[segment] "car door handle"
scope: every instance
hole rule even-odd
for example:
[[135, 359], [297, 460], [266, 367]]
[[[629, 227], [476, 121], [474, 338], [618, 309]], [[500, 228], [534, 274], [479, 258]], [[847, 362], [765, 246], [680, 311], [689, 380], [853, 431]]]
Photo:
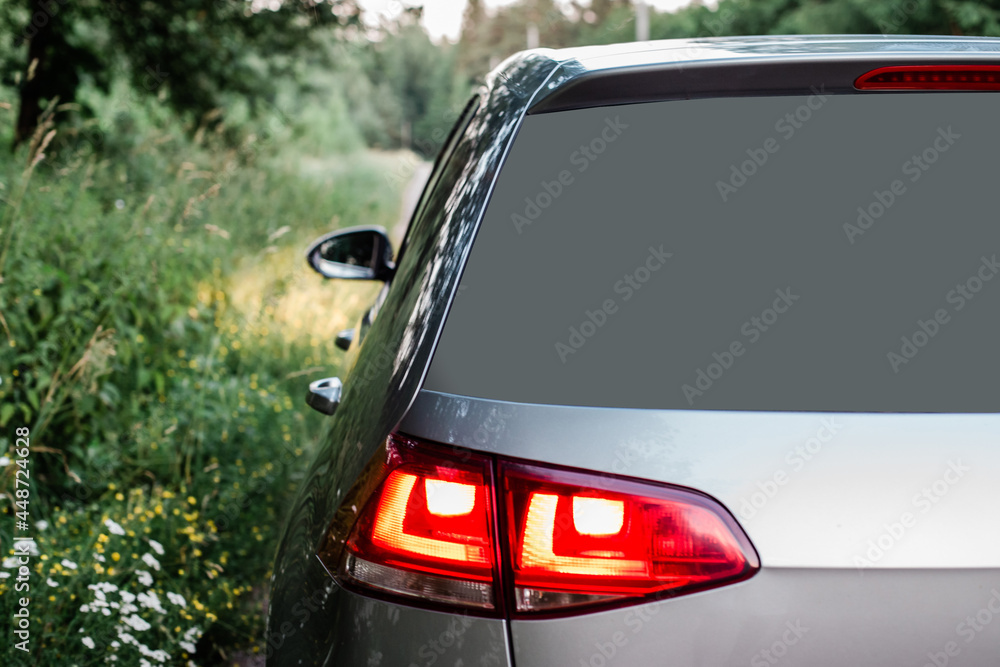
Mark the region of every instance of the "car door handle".
[[332, 377], [315, 381], [310, 383], [306, 401], [309, 406], [322, 413], [328, 415], [333, 415], [339, 405], [342, 388], [342, 383], [340, 379], [336, 377]]
[[342, 350], [348, 350], [354, 337], [354, 329], [347, 329], [338, 333], [335, 339], [335, 345]]

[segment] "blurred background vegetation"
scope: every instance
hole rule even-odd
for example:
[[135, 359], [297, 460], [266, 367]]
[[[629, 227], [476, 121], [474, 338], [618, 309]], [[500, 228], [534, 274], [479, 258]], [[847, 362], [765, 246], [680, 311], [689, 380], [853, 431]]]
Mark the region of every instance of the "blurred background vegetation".
[[[401, 193], [419, 162], [433, 158], [471, 90], [505, 57], [528, 46], [556, 47], [629, 41], [647, 32], [651, 39], [776, 33], [1000, 34], [1000, 0], [727, 0], [668, 13], [639, 8], [625, 0], [523, 0], [498, 6], [467, 0], [458, 41], [432, 40], [422, 26], [422, 9], [400, 5], [371, 17], [349, 0], [0, 0], [0, 253], [0, 491], [2, 495], [0, 605], [4, 628], [13, 610], [11, 547], [16, 512], [27, 510], [40, 554], [33, 560], [31, 653], [24, 654], [5, 641], [3, 664], [102, 664], [112, 654], [123, 664], [252, 664], [261, 651], [270, 566], [284, 512], [325, 423], [301, 401], [308, 380], [341, 373], [332, 334], [351, 325], [375, 293], [373, 285], [324, 285], [300, 260], [310, 239], [335, 227], [373, 223], [396, 229]], [[15, 504], [13, 433], [21, 425], [31, 428], [31, 505]]]

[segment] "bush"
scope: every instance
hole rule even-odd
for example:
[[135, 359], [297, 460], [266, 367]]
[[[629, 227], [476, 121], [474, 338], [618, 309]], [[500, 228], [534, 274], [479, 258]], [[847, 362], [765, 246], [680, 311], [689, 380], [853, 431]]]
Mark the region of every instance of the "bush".
[[[32, 559], [30, 655], [10, 647], [4, 664], [48, 663], [94, 665], [114, 652], [120, 664], [212, 664], [238, 649], [257, 650], [263, 639], [263, 603], [282, 516], [324, 421], [301, 404], [308, 380], [337, 373], [333, 333], [351, 324], [377, 288], [371, 284], [334, 290], [306, 268], [300, 250], [318, 234], [343, 224], [393, 224], [404, 179], [384, 177], [404, 158], [400, 155], [302, 156], [289, 140], [302, 133], [289, 120], [244, 129], [234, 145], [223, 129], [199, 131], [188, 141], [181, 127], [139, 116], [139, 121], [102, 134], [102, 146], [56, 135], [30, 155], [24, 150], [0, 173], [5, 201], [0, 250], [0, 490], [5, 498], [0, 536], [9, 549], [14, 534], [35, 536], [39, 555]], [[30, 427], [31, 505], [15, 506], [14, 428]], [[9, 618], [15, 608], [10, 549], [0, 571], [0, 612]], [[15, 532], [14, 513], [28, 508], [32, 529]]]

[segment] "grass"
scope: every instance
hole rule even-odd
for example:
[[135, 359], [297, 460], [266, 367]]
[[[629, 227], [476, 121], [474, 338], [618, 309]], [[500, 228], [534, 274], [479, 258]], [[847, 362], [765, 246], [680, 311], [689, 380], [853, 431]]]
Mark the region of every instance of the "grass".
[[[99, 152], [45, 128], [32, 152], [21, 150], [0, 174], [2, 209], [0, 284], [0, 530], [4, 559], [0, 572], [0, 614], [10, 619], [16, 607], [13, 535], [33, 535], [38, 551], [31, 559], [31, 638], [27, 654], [9, 642], [3, 664], [103, 664], [110, 654], [121, 664], [229, 664], [236, 653], [260, 651], [264, 635], [263, 600], [283, 513], [323, 429], [323, 418], [304, 407], [304, 390], [309, 380], [340, 373], [333, 335], [352, 324], [374, 296], [377, 285], [324, 283], [301, 259], [305, 244], [323, 231], [356, 224], [395, 225], [400, 194], [415, 160], [407, 154], [352, 150], [332, 156], [315, 155], [315, 138], [293, 125], [266, 136], [250, 134], [236, 147], [200, 132], [192, 142], [171, 122], [151, 121], [131, 132], [111, 134]], [[30, 428], [30, 503], [18, 506], [14, 433]], [[15, 513], [29, 513], [29, 531], [15, 531]]]

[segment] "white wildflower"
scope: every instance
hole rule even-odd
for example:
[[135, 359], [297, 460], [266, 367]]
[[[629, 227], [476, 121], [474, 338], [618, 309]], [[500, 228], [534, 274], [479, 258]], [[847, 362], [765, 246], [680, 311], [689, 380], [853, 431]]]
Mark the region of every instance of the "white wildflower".
[[35, 527], [40, 531], [44, 531], [48, 528], [49, 524], [46, 520], [39, 520], [34, 523]]
[[80, 612], [83, 613], [88, 613], [92, 610], [91, 609], [89, 605], [83, 604], [80, 608]]
[[135, 614], [132, 615], [123, 619], [123, 623], [124, 623], [137, 631], [144, 631], [151, 628], [151, 624]]
[[89, 637], [85, 637], [80, 641], [86, 646], [90, 649], [94, 649], [96, 645], [93, 639]]
[[0, 456], [0, 467], [5, 467], [9, 465], [11, 461], [11, 459], [7, 456]]
[[125, 535], [125, 530], [118, 524], [109, 518], [105, 520], [104, 524], [112, 534], [119, 535]]
[[98, 553], [94, 555], [95, 560], [99, 562], [106, 562], [106, 560], [104, 556]]
[[189, 653], [196, 653], [196, 648], [195, 644], [202, 634], [202, 630], [198, 626], [193, 626], [185, 632], [182, 639], [177, 643]]
[[186, 600], [182, 595], [171, 592], [167, 592], [166, 594], [169, 601], [175, 605], [186, 608]]
[[105, 599], [103, 593], [108, 593], [115, 592], [119, 589], [116, 585], [109, 582], [98, 582], [100, 583], [88, 585], [88, 589], [101, 593], [99, 596], [102, 600]]
[[46, 584], [51, 587], [58, 587], [58, 583], [55, 581], [50, 577], [46, 579]]
[[158, 555], [164, 555], [164, 549], [162, 545], [158, 542], [154, 540], [150, 539], [148, 541], [150, 545], [157, 554]]
[[141, 607], [152, 609], [162, 614], [166, 614], [166, 610], [162, 607], [161, 603], [156, 594], [153, 590], [150, 590], [145, 593], [140, 593], [137, 597]]
[[61, 565], [66, 568], [74, 570], [78, 568], [77, 564], [67, 559], [61, 559]]
[[[136, 595], [122, 589], [121, 594], [122, 603], [120, 609], [121, 616], [124, 616], [139, 610], [139, 607], [132, 603], [137, 599]], [[150, 576], [150, 586], [152, 582], [152, 578]]]
[[4, 571], [0, 571], [0, 579], [5, 579], [10, 577], [11, 576], [9, 572]]
[[2, 561], [2, 568], [17, 568], [19, 564], [17, 557], [10, 556], [6, 558]]
[[163, 663], [170, 659], [170, 655], [162, 650], [152, 650], [143, 644], [137, 642], [137, 648], [142, 655], [152, 658], [157, 661]]
[[[138, 580], [141, 585], [145, 587], [151, 586], [153, 583], [153, 577], [148, 571], [140, 570], [136, 572]], [[145, 561], [145, 557], [143, 560]]]
[[144, 563], [148, 566], [157, 571], [161, 570], [160, 569], [160, 565], [156, 558], [150, 553], [145, 553], [141, 558]]

